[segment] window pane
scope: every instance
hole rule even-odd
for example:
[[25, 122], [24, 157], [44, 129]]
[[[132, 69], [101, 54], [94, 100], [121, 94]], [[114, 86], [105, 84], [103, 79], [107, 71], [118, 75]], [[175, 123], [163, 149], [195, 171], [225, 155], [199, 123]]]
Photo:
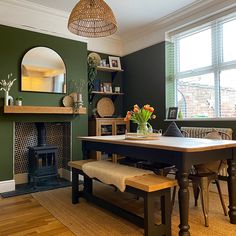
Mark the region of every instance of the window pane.
[[179, 43], [180, 47], [180, 72], [194, 69], [209, 66], [212, 64], [212, 57], [211, 36], [211, 29], [207, 29], [207, 30], [202, 31], [187, 37], [180, 39]]
[[235, 60], [236, 60], [236, 20], [234, 20], [223, 24], [223, 58], [224, 62]]
[[226, 70], [221, 72], [220, 77], [220, 85], [221, 103], [221, 117], [236, 117], [236, 69], [232, 69], [230, 70]]
[[178, 93], [177, 96], [178, 106], [182, 113], [184, 118], [211, 117], [215, 117], [215, 97], [214, 76], [213, 72], [212, 74], [207, 74], [198, 76], [190, 77], [182, 79], [178, 79], [177, 84], [177, 89]]

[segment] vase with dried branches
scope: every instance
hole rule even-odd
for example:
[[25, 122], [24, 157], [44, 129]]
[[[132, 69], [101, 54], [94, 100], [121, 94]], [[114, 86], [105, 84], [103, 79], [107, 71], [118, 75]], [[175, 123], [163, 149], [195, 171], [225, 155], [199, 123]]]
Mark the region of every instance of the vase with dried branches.
[[12, 105], [13, 105], [13, 96], [12, 98], [9, 94], [9, 92], [13, 84], [16, 79], [10, 80], [13, 75], [12, 73], [7, 75], [7, 80], [0, 80], [0, 92], [1, 90], [5, 91], [4, 100], [4, 104], [5, 106]]
[[83, 94], [86, 83], [86, 81], [81, 79], [82, 80], [75, 81], [77, 80], [72, 80], [71, 83], [70, 89], [72, 93], [69, 95], [72, 96], [74, 104], [73, 105], [74, 110], [77, 111], [77, 109], [83, 107], [84, 102], [83, 101]]

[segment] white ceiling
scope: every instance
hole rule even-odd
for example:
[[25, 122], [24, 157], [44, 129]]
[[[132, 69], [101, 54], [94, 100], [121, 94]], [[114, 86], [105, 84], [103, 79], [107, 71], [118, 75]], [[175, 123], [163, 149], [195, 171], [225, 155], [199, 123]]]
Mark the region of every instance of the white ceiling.
[[[107, 4], [111, 7], [117, 20], [118, 24], [118, 30], [117, 35], [121, 36], [121, 37], [132, 32], [144, 27], [170, 14], [175, 12], [196, 2], [200, 2], [203, 0], [141, 0], [105, 0]], [[27, 0], [27, 1], [42, 5], [48, 7], [67, 12], [69, 14], [72, 9], [79, 0], [55, 0], [57, 1], [49, 0]]]

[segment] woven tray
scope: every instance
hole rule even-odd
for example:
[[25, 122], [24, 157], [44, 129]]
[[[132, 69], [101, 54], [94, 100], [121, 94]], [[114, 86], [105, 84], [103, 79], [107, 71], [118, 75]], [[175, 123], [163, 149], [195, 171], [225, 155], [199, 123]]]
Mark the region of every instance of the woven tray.
[[140, 134], [136, 133], [126, 133], [125, 135], [125, 139], [128, 140], [158, 140], [161, 135], [162, 134], [157, 133], [153, 133], [145, 135]]
[[115, 110], [114, 104], [113, 103], [111, 99], [106, 97], [102, 98], [97, 102], [97, 113], [98, 113], [100, 117], [110, 117], [114, 114]]

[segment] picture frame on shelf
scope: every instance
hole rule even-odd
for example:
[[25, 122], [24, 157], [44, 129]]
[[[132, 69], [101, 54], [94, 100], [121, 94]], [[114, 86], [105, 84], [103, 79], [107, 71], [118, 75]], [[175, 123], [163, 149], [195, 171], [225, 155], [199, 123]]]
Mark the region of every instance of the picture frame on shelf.
[[112, 83], [103, 83], [103, 91], [106, 93], [112, 93]]
[[167, 120], [168, 119], [177, 119], [178, 111], [178, 107], [169, 107], [168, 112]]
[[117, 57], [109, 56], [109, 62], [110, 68], [117, 69], [121, 70], [121, 66], [120, 57]]

